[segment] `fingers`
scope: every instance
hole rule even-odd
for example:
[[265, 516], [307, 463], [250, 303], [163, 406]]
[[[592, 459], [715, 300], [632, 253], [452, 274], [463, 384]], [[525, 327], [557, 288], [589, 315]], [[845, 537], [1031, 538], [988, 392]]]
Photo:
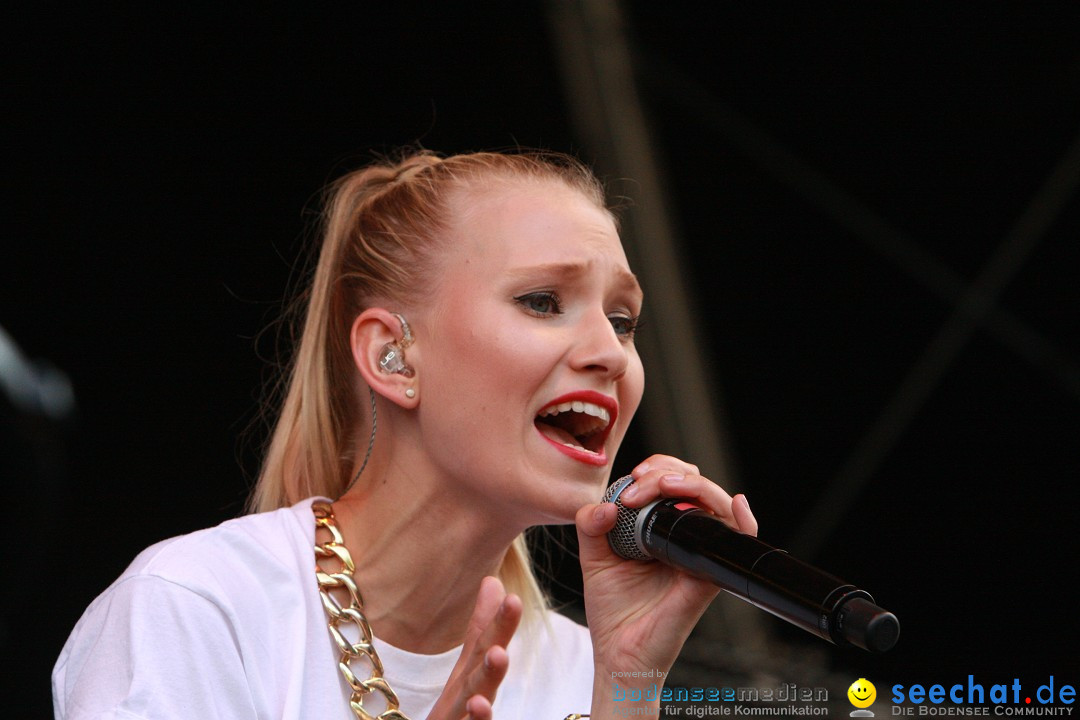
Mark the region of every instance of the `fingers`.
[[[663, 491], [665, 487], [673, 491], [682, 492], [692, 492], [695, 482], [683, 482], [688, 478], [698, 478], [697, 484], [710, 482], [702, 476], [696, 466], [673, 457], [662, 455], [654, 455], [635, 467], [631, 474], [635, 481], [621, 493], [620, 501], [628, 507], [641, 507], [661, 495], [667, 495]], [[730, 497], [722, 497], [721, 504], [730, 504]], [[698, 497], [687, 495], [684, 497]]]
[[466, 705], [466, 710], [469, 720], [492, 720], [493, 714], [491, 701], [481, 695], [477, 695], [469, 699]]
[[[499, 606], [491, 622], [485, 630], [472, 652], [477, 656], [474, 667], [465, 685], [470, 695], [483, 697], [493, 702], [497, 689], [505, 676], [509, 665], [509, 657], [506, 649], [521, 618], [523, 609], [522, 602], [517, 595], [507, 594]], [[470, 651], [467, 646], [462, 653]]]
[[637, 465], [631, 473], [635, 480], [639, 480], [650, 474], [656, 475], [671, 472], [685, 474], [699, 475], [700, 471], [697, 466], [672, 456], [656, 454], [651, 456]]
[[471, 720], [489, 720], [492, 716], [492, 705], [497, 691], [509, 668], [509, 658], [505, 649], [498, 646], [493, 646], [485, 653], [482, 665], [474, 670], [466, 684], [465, 696], [468, 697], [464, 707], [466, 712]]
[[622, 492], [619, 499], [627, 507], [640, 508], [659, 497], [675, 497], [688, 499], [719, 518], [729, 526], [747, 534], [756, 535], [758, 526], [744, 495], [737, 502], [721, 487], [700, 474], [697, 467], [673, 457], [655, 454], [633, 470], [634, 482]]
[[507, 595], [499, 578], [489, 576], [482, 579], [473, 613], [469, 622], [464, 645], [466, 649], [478, 642], [491, 625]]
[[758, 532], [758, 524], [755, 517], [750, 509], [745, 495], [739, 494], [733, 499], [732, 508], [733, 514], [739, 530], [744, 533], [752, 536], [756, 536]]
[[502, 583], [495, 578], [488, 577], [484, 581], [494, 581], [502, 595], [501, 601], [497, 606], [490, 621], [483, 630], [474, 650], [479, 657], [484, 658], [490, 649], [499, 648], [505, 656], [505, 650], [518, 626], [523, 612], [523, 605], [521, 600], [516, 594], [506, 594], [502, 589]]
[[476, 605], [468, 626], [464, 647], [441, 697], [428, 718], [452, 718], [456, 720], [466, 715], [473, 720], [490, 720], [492, 703], [509, 667], [509, 657], [506, 649], [521, 619], [523, 608], [520, 598], [516, 595], [506, 593], [500, 580], [487, 576], [481, 583]]

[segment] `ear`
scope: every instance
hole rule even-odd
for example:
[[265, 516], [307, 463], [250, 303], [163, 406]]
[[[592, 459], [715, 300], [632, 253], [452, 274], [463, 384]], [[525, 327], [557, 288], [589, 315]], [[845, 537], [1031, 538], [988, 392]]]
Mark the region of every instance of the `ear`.
[[[415, 392], [419, 377], [417, 371], [410, 377], [400, 373], [389, 373], [382, 369], [379, 362], [388, 344], [398, 345], [398, 352], [405, 353], [405, 362], [413, 366], [413, 358], [418, 352], [415, 344], [406, 349], [399, 348], [404, 337], [401, 323], [395, 314], [383, 308], [368, 308], [356, 317], [351, 328], [350, 342], [354, 363], [367, 384], [376, 393], [404, 408], [410, 409], [415, 407], [418, 401]], [[405, 392], [412, 387], [415, 397], [408, 397]]]

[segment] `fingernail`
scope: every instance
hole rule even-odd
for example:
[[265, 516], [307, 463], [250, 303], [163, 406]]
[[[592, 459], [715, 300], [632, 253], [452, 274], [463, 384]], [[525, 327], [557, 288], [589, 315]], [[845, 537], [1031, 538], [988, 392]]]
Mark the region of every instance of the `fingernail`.
[[681, 484], [685, 480], [685, 476], [680, 474], [670, 473], [662, 476], [661, 480], [671, 483]]
[[483, 662], [484, 668], [491, 671], [492, 665], [490, 658], [490, 650], [485, 653]]
[[627, 498], [632, 498], [637, 494], [639, 489], [637, 485], [632, 482], [628, 487], [624, 489], [621, 495]]
[[605, 506], [606, 505], [602, 504], [597, 506], [594, 510], [594, 521], [599, 523], [604, 521], [605, 510]]
[[647, 462], [643, 462], [633, 469], [632, 474], [636, 476], [644, 474], [650, 469], [651, 465]]

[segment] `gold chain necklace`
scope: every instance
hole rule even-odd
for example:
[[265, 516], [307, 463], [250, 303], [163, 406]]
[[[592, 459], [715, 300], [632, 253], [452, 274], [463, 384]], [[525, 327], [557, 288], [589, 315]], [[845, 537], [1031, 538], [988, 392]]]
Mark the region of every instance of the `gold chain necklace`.
[[[316, 574], [321, 599], [328, 618], [328, 628], [334, 642], [340, 651], [339, 669], [351, 689], [350, 708], [358, 720], [410, 720], [399, 708], [399, 699], [383, 676], [383, 665], [372, 643], [373, 637], [370, 625], [363, 613], [363, 599], [353, 577], [355, 565], [337, 525], [331, 505], [320, 500], [311, 504], [316, 521]], [[363, 706], [364, 697], [373, 692], [379, 692], [385, 700], [386, 710], [376, 716], [367, 712]], [[359, 681], [353, 670], [352, 662], [365, 659], [371, 668], [368, 679]], [[342, 565], [336, 572], [325, 572], [318, 561], [336, 558]], [[352, 625], [359, 637], [358, 643], [351, 642], [342, 631], [343, 626]], [[333, 590], [348, 595], [349, 605], [344, 607], [332, 594]], [[573, 713], [563, 720], [578, 720], [589, 718], [589, 714]], [[330, 540], [319, 543], [318, 536], [320, 528], [329, 532]]]
[[[336, 646], [340, 651], [339, 669], [352, 691], [350, 707], [357, 719], [364, 720], [410, 720], [399, 709], [399, 699], [383, 677], [383, 665], [374, 647], [371, 627], [363, 612], [363, 601], [353, 577], [355, 566], [336, 522], [331, 505], [320, 500], [311, 505], [315, 517], [317, 534], [315, 547], [316, 573], [320, 596], [327, 615], [329, 632]], [[364, 698], [372, 692], [378, 692], [385, 699], [386, 709], [376, 716], [364, 710]], [[334, 558], [340, 561], [341, 567], [335, 572], [325, 572], [318, 562]], [[357, 669], [365, 664], [370, 665], [369, 678], [361, 681], [354, 672], [354, 661]], [[356, 643], [350, 641], [342, 629], [351, 626], [359, 639]], [[328, 531], [331, 539], [320, 543], [318, 538], [319, 528]], [[344, 606], [332, 594], [333, 590], [348, 598], [348, 605]]]

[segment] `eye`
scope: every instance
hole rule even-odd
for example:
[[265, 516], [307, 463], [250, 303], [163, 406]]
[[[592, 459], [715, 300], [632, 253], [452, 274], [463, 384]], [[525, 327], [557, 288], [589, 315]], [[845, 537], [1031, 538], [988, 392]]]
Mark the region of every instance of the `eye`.
[[562, 310], [561, 300], [555, 292], [551, 291], [544, 291], [525, 294], [514, 298], [514, 300], [524, 309], [531, 314], [540, 317], [561, 314]]
[[633, 316], [611, 315], [609, 319], [615, 332], [621, 339], [632, 340], [641, 324], [638, 316]]

